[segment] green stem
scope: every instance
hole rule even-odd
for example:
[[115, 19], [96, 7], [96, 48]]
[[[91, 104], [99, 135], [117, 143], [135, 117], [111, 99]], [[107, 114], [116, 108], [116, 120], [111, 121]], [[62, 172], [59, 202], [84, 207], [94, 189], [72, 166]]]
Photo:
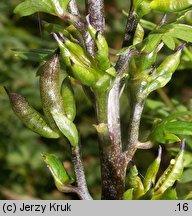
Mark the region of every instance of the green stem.
[[97, 117], [98, 123], [103, 123], [107, 124], [107, 104], [108, 92], [98, 92], [96, 89], [95, 93], [96, 103], [96, 107]]
[[142, 19], [141, 18], [140, 22], [142, 26], [146, 29], [151, 31], [155, 28], [156, 28], [157, 25], [155, 23]]

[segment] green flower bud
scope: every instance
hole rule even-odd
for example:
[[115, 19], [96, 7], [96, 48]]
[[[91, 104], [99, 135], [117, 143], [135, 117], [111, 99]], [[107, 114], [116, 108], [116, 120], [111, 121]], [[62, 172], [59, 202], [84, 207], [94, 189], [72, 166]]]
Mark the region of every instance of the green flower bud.
[[85, 49], [84, 49], [77, 43], [75, 43], [71, 41], [65, 37], [63, 36], [65, 35], [60, 34], [60, 35], [63, 40], [63, 42], [66, 47], [72, 55], [76, 56], [76, 57], [80, 63], [81, 62], [83, 65], [84, 63], [87, 67], [91, 67], [89, 66], [94, 65], [94, 63], [90, 56]]
[[65, 187], [65, 185], [72, 183], [74, 181], [68, 174], [60, 160], [54, 155], [52, 154], [43, 153], [42, 156], [44, 161], [47, 165], [54, 179], [56, 187], [60, 190], [62, 191]]
[[76, 79], [80, 81], [83, 85], [91, 87], [96, 90], [101, 91], [105, 91], [111, 87], [112, 77], [115, 77], [116, 73], [114, 67], [109, 67], [104, 73], [97, 64], [96, 66], [95, 60], [90, 57], [89, 55], [79, 44], [73, 43], [61, 35], [64, 41], [64, 43], [60, 40], [56, 34], [53, 34], [59, 46], [61, 54], [66, 65], [69, 73], [69, 75], [73, 76]]

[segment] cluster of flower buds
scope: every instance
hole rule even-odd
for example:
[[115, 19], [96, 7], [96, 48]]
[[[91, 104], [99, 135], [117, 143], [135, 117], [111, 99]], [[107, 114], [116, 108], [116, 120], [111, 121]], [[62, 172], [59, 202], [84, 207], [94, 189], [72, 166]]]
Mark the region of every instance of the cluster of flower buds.
[[60, 33], [59, 32], [59, 36], [55, 33], [52, 34], [57, 42], [60, 49], [61, 55], [65, 63], [67, 69], [66, 69], [70, 76], [72, 76], [76, 79], [80, 81], [82, 84], [98, 91], [105, 91], [111, 87], [112, 80], [113, 80], [116, 74], [114, 67], [112, 67], [109, 60], [108, 51], [108, 45], [104, 36], [99, 33], [99, 31], [96, 31], [89, 21], [89, 16], [87, 16], [88, 30], [91, 36], [94, 41], [96, 46], [96, 50], [94, 56], [89, 55], [89, 53], [79, 44], [71, 40], [67, 37]]

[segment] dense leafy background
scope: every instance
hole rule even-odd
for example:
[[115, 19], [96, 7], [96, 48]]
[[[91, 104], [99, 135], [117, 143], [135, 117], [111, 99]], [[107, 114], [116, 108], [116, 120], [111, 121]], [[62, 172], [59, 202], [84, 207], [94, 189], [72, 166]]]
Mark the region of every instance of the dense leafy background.
[[[61, 160], [65, 161], [65, 167], [72, 171], [73, 170], [71, 162], [69, 145], [66, 140], [50, 140], [44, 139], [35, 134], [24, 127], [13, 113], [10, 106], [6, 95], [2, 93], [0, 95], [0, 164], [0, 199], [26, 199], [30, 198], [51, 199], [71, 199], [72, 195], [64, 195], [56, 190], [54, 183], [46, 167], [43, 163], [41, 156], [41, 152], [47, 152], [54, 153], [59, 156]], [[15, 0], [1, 0], [0, 6], [0, 85], [5, 85], [12, 91], [20, 93], [26, 97], [35, 108], [41, 111], [41, 106], [38, 88], [38, 77], [35, 76], [40, 63], [36, 59], [26, 60], [26, 56], [16, 54], [12, 49], [55, 49], [56, 44], [50, 35], [42, 30], [39, 25], [39, 19], [57, 23], [61, 22], [55, 17], [46, 15], [41, 13], [26, 17], [21, 18], [13, 14], [13, 9], [21, 1]], [[191, 70], [192, 60], [189, 55], [184, 54], [179, 69], [174, 75], [172, 80], [164, 89], [151, 94], [146, 103], [141, 125], [141, 140], [145, 140], [151, 130], [154, 121], [158, 118], [162, 119], [170, 115], [174, 112], [192, 111], [192, 81]], [[78, 114], [75, 123], [77, 124], [81, 134], [82, 152], [86, 173], [89, 188], [95, 199], [99, 199], [100, 195], [100, 174], [96, 132], [92, 126], [96, 121], [94, 115], [94, 110], [78, 83], [74, 83], [74, 87], [77, 100], [77, 110]], [[105, 1], [106, 5], [107, 39], [111, 48], [110, 51], [112, 60], [116, 59], [116, 50], [120, 50], [126, 18], [122, 11], [128, 9], [127, 1], [123, 0], [113, 1]], [[192, 136], [185, 136], [187, 142], [185, 158], [185, 170], [181, 181], [177, 186], [180, 199], [192, 190]], [[152, 150], [146, 151], [138, 151], [136, 155], [135, 160], [141, 174], [144, 174], [149, 164], [156, 156], [158, 144]], [[121, 98], [121, 103], [122, 129], [124, 136], [124, 140], [126, 143], [126, 138], [129, 112], [128, 101], [125, 91]], [[163, 161], [161, 165], [161, 172], [165, 169], [171, 157], [177, 153], [179, 145], [176, 143], [169, 145], [163, 145]], [[161, 17], [158, 13], [148, 15], [147, 19], [153, 22], [158, 23]], [[77, 1], [82, 12], [84, 10], [84, 2], [81, 0]], [[191, 24], [191, 14], [188, 15], [183, 22]], [[165, 56], [168, 51], [164, 49], [161, 58]], [[185, 120], [192, 121], [184, 116]], [[188, 50], [192, 53], [192, 47]]]

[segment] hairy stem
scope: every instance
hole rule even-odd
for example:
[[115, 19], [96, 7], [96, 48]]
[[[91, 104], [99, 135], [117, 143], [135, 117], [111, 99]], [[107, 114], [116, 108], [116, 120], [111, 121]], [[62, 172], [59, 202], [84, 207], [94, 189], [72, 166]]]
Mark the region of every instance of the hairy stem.
[[131, 112], [129, 125], [128, 138], [128, 144], [125, 152], [126, 158], [127, 163], [132, 159], [137, 149], [142, 147], [139, 147], [140, 143], [138, 139], [139, 137], [139, 130], [141, 117], [144, 105], [144, 100], [138, 101], [133, 98], [131, 98]]
[[[138, 22], [139, 22], [139, 18], [138, 17], [131, 8], [130, 11], [127, 22], [125, 30], [124, 40], [122, 46], [122, 48], [126, 47], [130, 47], [128, 46], [132, 45], [134, 36]], [[115, 67], [118, 74], [122, 74], [127, 71], [129, 61], [130, 59], [130, 49], [127, 49], [127, 50], [124, 54], [120, 55], [118, 59]]]
[[90, 199], [88, 199], [87, 195], [86, 197], [83, 191], [79, 188], [71, 185], [65, 185], [62, 189], [62, 187], [58, 189], [60, 192], [67, 193], [73, 193], [77, 195], [78, 195], [81, 200], [92, 200], [92, 198]]
[[[96, 129], [98, 134], [99, 142], [100, 158], [101, 164], [102, 186], [102, 199], [106, 199], [110, 200], [115, 199], [121, 199], [124, 191], [124, 184], [125, 170], [121, 156], [121, 143], [121, 139], [117, 141], [115, 132], [117, 132], [115, 129], [115, 125], [111, 125], [118, 121], [115, 118], [114, 122], [110, 122], [111, 126], [110, 124], [108, 128], [108, 112], [110, 112], [108, 105], [108, 93], [104, 92], [103, 94], [99, 93], [95, 93], [96, 101], [97, 117], [98, 121], [98, 125], [96, 125]], [[109, 129], [110, 126], [110, 131]]]
[[137, 102], [132, 104], [131, 110], [130, 123], [128, 135], [129, 138], [128, 143], [128, 149], [132, 146], [136, 145], [138, 143], [139, 131], [140, 122], [141, 116], [143, 109], [144, 102], [143, 101], [141, 102]]
[[85, 37], [86, 32], [85, 25], [84, 21], [82, 19], [80, 14], [75, 0], [70, 0], [68, 8], [69, 13], [72, 15], [70, 18], [75, 27], [82, 33], [83, 37]]
[[78, 189], [77, 191], [80, 196], [81, 199], [88, 200], [92, 200], [92, 198], [89, 193], [87, 186], [85, 177], [84, 170], [80, 155], [80, 150], [78, 145], [76, 148], [72, 147], [72, 154], [74, 167], [77, 183]]
[[[86, 0], [86, 13], [89, 14], [90, 20], [90, 22], [94, 27], [97, 30], [102, 34], [104, 35], [105, 30], [105, 26], [104, 9], [104, 1], [102, 0]], [[89, 34], [87, 34], [87, 45], [90, 45], [86, 48], [88, 48], [88, 52], [93, 56], [95, 49], [95, 47], [94, 42]]]
[[86, 0], [86, 6], [87, 12], [90, 16], [90, 21], [94, 27], [96, 29], [103, 35], [104, 35], [105, 27], [104, 9], [104, 1], [102, 0]]
[[70, 17], [69, 18], [73, 24], [81, 33], [83, 37], [86, 49], [87, 50], [89, 54], [93, 56], [94, 52], [94, 42], [93, 42], [89, 33], [87, 29], [87, 27], [84, 20], [82, 18], [80, 14], [75, 0], [71, 0], [69, 3], [69, 5], [68, 9], [72, 16]]
[[80, 16], [80, 14], [75, 0], [70, 0], [69, 4], [68, 8], [69, 6], [69, 11], [72, 15], [76, 16]]
[[128, 47], [133, 44], [133, 40], [134, 36], [137, 26], [137, 25], [139, 21], [139, 19], [136, 13], [131, 9], [131, 11], [130, 11], [126, 26], [125, 31], [124, 39], [123, 44], [122, 46], [124, 47]]

